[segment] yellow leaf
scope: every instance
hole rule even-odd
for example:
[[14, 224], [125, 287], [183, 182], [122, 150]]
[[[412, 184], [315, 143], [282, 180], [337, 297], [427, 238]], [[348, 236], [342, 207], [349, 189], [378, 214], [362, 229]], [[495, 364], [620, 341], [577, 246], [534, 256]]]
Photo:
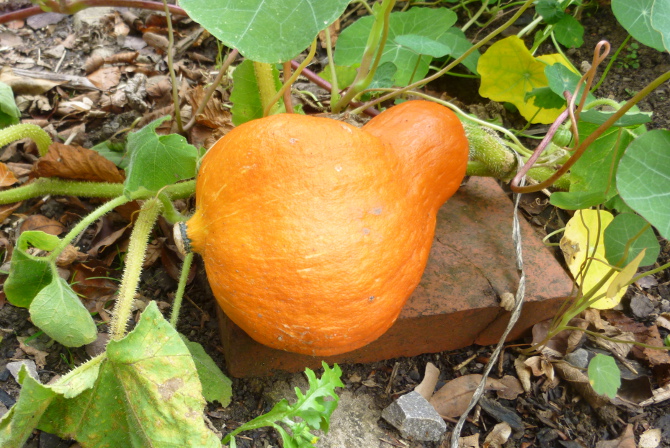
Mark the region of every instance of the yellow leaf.
[[[606, 262], [604, 240], [604, 230], [613, 221], [613, 215], [607, 211], [589, 210], [578, 210], [568, 222], [562, 239], [560, 243], [567, 264], [576, 281], [581, 285], [583, 294], [590, 291], [599, 281], [609, 273], [611, 269]], [[619, 291], [611, 296], [607, 295], [592, 304], [592, 308], [607, 309], [614, 307], [619, 303], [625, 291]], [[594, 295], [606, 294], [616, 277], [609, 279]]]
[[537, 59], [545, 63], [550, 66], [556, 64], [554, 63], [559, 63], [563, 65], [569, 69], [576, 74], [581, 75], [570, 62], [568, 62], [564, 56], [559, 53], [555, 53], [553, 54], [549, 54], [545, 55], [537, 56]]
[[534, 89], [548, 86], [548, 81], [544, 73], [545, 63], [532, 56], [521, 39], [516, 36], [510, 36], [495, 43], [480, 57], [477, 69], [481, 76], [480, 95], [495, 101], [509, 102], [515, 105], [522, 116], [533, 123], [550, 124], [557, 118], [562, 109], [545, 109], [539, 108], [533, 104], [533, 100], [525, 101], [525, 95]]
[[608, 288], [607, 293], [607, 297], [610, 298], [615, 297], [619, 292], [624, 293], [627, 287], [627, 283], [633, 278], [646, 252], [646, 247], [626, 266], [615, 276]]

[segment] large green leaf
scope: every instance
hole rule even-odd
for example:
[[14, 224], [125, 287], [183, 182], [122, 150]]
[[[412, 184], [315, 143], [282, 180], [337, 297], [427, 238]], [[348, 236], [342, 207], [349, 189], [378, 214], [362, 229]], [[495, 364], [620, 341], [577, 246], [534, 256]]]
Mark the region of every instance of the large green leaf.
[[[646, 251], [644, 258], [640, 261], [640, 266], [646, 266], [654, 264], [660, 252], [660, 246], [656, 237], [653, 231], [645, 220], [638, 215], [631, 213], [623, 213], [616, 216], [612, 222], [606, 228], [604, 234], [605, 254], [608, 262], [613, 265], [627, 266], [642, 250]], [[646, 227], [648, 227], [636, 240], [630, 241], [635, 237]], [[627, 244], [628, 246], [628, 252], [626, 258], [622, 260]]]
[[612, 0], [611, 5], [613, 13], [621, 25], [638, 41], [644, 44], [660, 51], [664, 50], [662, 34], [654, 28], [652, 21], [652, 8], [657, 8], [662, 7], [662, 3], [668, 4], [667, 0]]
[[670, 3], [666, 0], [655, 0], [652, 6], [651, 17], [651, 24], [654, 30], [660, 33], [662, 37], [663, 48], [667, 51], [670, 51]]
[[101, 363], [95, 385], [72, 398], [56, 397], [40, 420], [39, 429], [77, 440], [84, 447], [106, 448], [131, 447], [160, 447], [171, 448], [179, 446], [220, 447], [220, 440], [206, 427], [203, 417], [204, 401], [196, 368], [188, 349], [172, 326], [164, 319], [152, 301], [143, 313], [137, 326], [124, 339], [110, 342], [107, 347], [106, 357]]
[[[606, 131], [593, 143], [589, 147], [571, 169], [571, 183], [569, 192], [554, 193], [551, 199], [551, 204], [567, 209], [573, 209], [586, 208], [604, 203], [616, 194], [616, 167], [625, 149], [628, 145], [643, 128], [636, 129], [620, 128], [611, 128]], [[592, 133], [598, 126], [593, 124], [580, 122], [579, 127], [580, 136], [582, 140]]]
[[633, 209], [653, 225], [664, 238], [670, 238], [670, 130], [653, 130], [639, 136], [629, 145], [619, 163], [617, 174], [617, 185], [622, 199]]
[[193, 178], [196, 173], [196, 161], [198, 157], [198, 152], [196, 148], [188, 143], [184, 137], [178, 134], [158, 135], [155, 130], [161, 123], [171, 117], [167, 116], [155, 120], [136, 132], [129, 134], [128, 139], [128, 151], [130, 155], [130, 161], [126, 173], [124, 193], [128, 194], [143, 188], [155, 192], [166, 186], [182, 180]]
[[44, 386], [34, 379], [29, 375], [27, 369], [24, 364], [19, 371], [19, 381], [22, 385], [22, 387], [19, 399], [11, 409], [4, 415], [0, 421], [0, 446], [5, 447], [23, 447], [25, 442], [32, 433], [41, 417], [56, 395], [48, 386]]
[[479, 90], [480, 95], [495, 101], [509, 102], [515, 105], [523, 117], [534, 123], [552, 123], [560, 113], [560, 109], [541, 109], [534, 104], [532, 99], [526, 99], [526, 94], [538, 88], [550, 86], [545, 71], [546, 64], [534, 57], [526, 47], [521, 39], [516, 36], [510, 36], [495, 43], [480, 57], [477, 69], [482, 78]]
[[204, 399], [211, 402], [218, 401], [224, 407], [229, 405], [232, 395], [232, 381], [226, 377], [213, 360], [205, 351], [203, 347], [199, 344], [188, 340], [185, 336], [181, 335], [182, 339], [193, 358], [202, 387]]
[[23, 231], [19, 237], [10, 263], [10, 273], [3, 286], [8, 301], [15, 306], [28, 308], [36, 295], [52, 281], [52, 263], [41, 257], [30, 255], [27, 251], [30, 246], [47, 251], [53, 250], [60, 241], [58, 237], [39, 231]]
[[66, 281], [59, 277], [53, 277], [51, 282], [38, 293], [32, 301], [29, 308], [31, 319], [35, 325], [56, 341], [68, 347], [78, 347], [95, 341], [97, 336], [97, 328], [89, 312], [84, 306], [79, 298]]
[[554, 26], [553, 32], [557, 41], [564, 46], [571, 48], [577, 48], [583, 46], [583, 39], [584, 29], [577, 19], [570, 15], [565, 14]]
[[319, 32], [335, 21], [343, 12], [350, 0], [182, 0], [178, 3], [188, 14], [190, 18], [201, 24], [208, 31], [228, 46], [239, 50], [242, 55], [249, 59], [260, 62], [271, 63], [285, 62], [296, 56], [310, 45]]
[[[442, 40], [447, 32], [456, 21], [457, 17], [455, 13], [445, 8], [419, 8], [415, 7], [405, 12], [395, 12], [390, 14], [388, 37], [380, 63], [393, 62], [398, 69], [394, 78], [395, 84], [401, 86], [409, 84], [410, 80], [420, 80], [427, 74], [432, 57], [418, 54], [413, 50], [397, 42], [396, 37], [409, 35], [421, 37], [439, 42], [446, 46], [451, 47], [447, 42]], [[360, 63], [374, 19], [372, 16], [365, 16], [343, 30], [338, 39], [334, 58], [337, 65], [356, 66]]]

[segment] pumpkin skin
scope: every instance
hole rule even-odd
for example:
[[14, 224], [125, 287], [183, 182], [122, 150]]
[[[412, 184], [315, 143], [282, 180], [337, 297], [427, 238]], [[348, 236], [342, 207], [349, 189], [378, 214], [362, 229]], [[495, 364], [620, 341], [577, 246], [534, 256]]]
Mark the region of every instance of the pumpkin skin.
[[468, 154], [468, 143], [459, 120], [449, 109], [429, 102], [409, 101], [383, 112], [360, 129], [333, 119], [293, 114], [274, 115], [238, 126], [217, 142], [204, 157], [196, 181], [196, 211], [185, 227], [191, 250], [202, 255], [213, 294], [226, 315], [258, 342], [277, 349], [318, 356], [330, 356], [357, 349], [379, 338], [393, 323], [423, 274], [433, 239], [437, 210], [456, 190], [464, 177]]

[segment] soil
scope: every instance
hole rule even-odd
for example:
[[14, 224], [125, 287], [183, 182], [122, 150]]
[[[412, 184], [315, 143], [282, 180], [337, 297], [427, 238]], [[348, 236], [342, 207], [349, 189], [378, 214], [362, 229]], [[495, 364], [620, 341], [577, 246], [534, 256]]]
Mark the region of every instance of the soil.
[[[662, 446], [670, 446], [670, 425], [668, 402], [639, 409], [617, 405], [614, 414], [605, 414], [589, 405], [572, 387], [562, 381], [552, 389], [542, 378], [533, 378], [533, 391], [514, 400], [498, 400], [500, 404], [523, 418], [527, 430], [514, 433], [505, 446], [594, 447], [597, 442], [619, 438], [627, 424], [631, 423], [637, 436], [650, 427], [663, 430]], [[439, 385], [459, 375], [481, 372], [493, 348], [474, 346], [455, 351], [403, 358], [362, 365], [342, 365], [343, 379], [347, 389], [357, 395], [372, 395], [376, 408], [383, 409], [399, 396], [413, 389], [421, 380], [427, 362], [433, 363], [441, 372]], [[3, 65], [39, 69], [41, 65], [24, 61], [42, 61], [42, 70], [49, 71], [59, 64], [60, 73], [82, 76], [84, 64], [94, 50], [103, 47], [112, 54], [126, 51], [107, 33], [110, 29], [75, 32], [72, 17], [67, 17], [55, 23], [34, 30], [28, 24], [16, 30], [0, 26], [0, 41], [10, 33], [21, 38], [14, 50], [0, 52]], [[619, 64], [615, 63], [597, 95], [624, 101], [657, 76], [670, 68], [670, 55], [640, 45], [635, 54], [628, 48], [622, 51]], [[215, 308], [200, 261], [196, 260], [196, 275], [187, 292], [179, 328], [180, 332], [202, 345], [225, 372], [218, 333]], [[270, 391], [276, 383], [291, 379], [292, 375], [278, 374], [272, 378], [233, 379], [233, 402], [225, 409], [210, 403], [207, 413], [216, 428], [231, 429], [272, 408]], [[28, 311], [0, 301], [0, 414], [17, 398], [20, 388], [3, 368], [7, 361], [27, 357], [19, 348], [19, 338], [35, 336], [39, 331], [30, 323]], [[600, 39], [606, 38], [615, 50], [627, 36], [606, 6], [586, 8], [581, 22], [586, 29], [584, 46], [567, 52], [577, 67], [592, 59], [592, 49]], [[45, 365], [39, 369], [40, 380], [45, 383], [88, 358], [89, 354], [83, 349], [67, 349], [38, 334], [31, 344], [48, 353]], [[89, 147], [105, 139], [143, 115], [141, 110], [127, 107], [121, 114], [102, 114], [99, 118], [87, 120], [86, 133], [77, 137], [79, 144]], [[176, 288], [170, 262], [164, 260], [149, 267], [144, 274], [139, 298], [156, 300], [165, 305], [170, 302]], [[437, 84], [430, 87], [451, 93], [455, 91], [464, 92], [457, 97], [473, 110], [493, 111], [502, 114], [505, 124], [520, 127], [524, 125], [517, 115], [496, 107], [477, 95], [477, 81], [457, 78], [447, 86]], [[643, 321], [631, 308], [631, 300], [641, 293], [652, 302], [652, 315], [670, 311], [670, 274], [663, 272], [654, 276], [655, 282], [648, 288], [631, 290], [624, 300], [624, 312]], [[640, 110], [654, 112], [650, 128], [670, 128], [670, 86], [667, 82], [640, 104]], [[19, 211], [24, 217], [37, 212], [56, 220], [78, 204], [57, 198], [48, 198], [23, 205]], [[243, 448], [280, 446], [276, 432], [263, 429], [247, 433], [236, 443]], [[381, 419], [378, 424], [388, 435], [386, 446], [401, 446], [435, 448], [445, 445], [449, 442], [425, 443], [402, 440], [396, 430]], [[462, 435], [485, 433], [498, 422], [483, 411], [478, 420], [466, 424]], [[498, 368], [493, 370], [496, 376], [514, 375], [515, 350], [508, 347]], [[70, 442], [61, 441], [37, 432], [25, 446], [32, 447], [69, 446]], [[2, 223], [0, 237], [12, 242], [20, 217], [16, 214]], [[141, 53], [159, 72], [166, 73], [163, 56], [148, 46]], [[75, 36], [62, 61], [47, 56], [50, 50], [70, 37]], [[213, 39], [203, 41], [197, 52], [214, 62], [217, 50]], [[547, 211], [533, 217], [540, 233], [555, 213]], [[30, 6], [30, 1], [16, 1], [10, 5], [0, 2], [0, 13], [12, 8]], [[209, 69], [212, 63], [189, 60], [184, 63], [191, 69]], [[20, 149], [11, 161], [29, 163], [34, 159]], [[58, 131], [70, 128], [73, 121], [63, 118], [54, 122]], [[93, 244], [95, 236], [89, 233], [79, 242], [84, 251]], [[660, 262], [670, 260], [670, 244], [662, 240], [663, 249]], [[115, 216], [104, 224], [117, 228], [124, 222], [122, 216]], [[192, 23], [183, 20], [176, 28], [181, 31], [194, 28]], [[158, 229], [156, 237], [169, 239], [169, 231], [164, 227]], [[50, 118], [49, 111], [32, 112], [33, 118]], [[60, 88], [59, 94], [75, 94], [66, 88]], [[142, 36], [137, 30], [131, 28], [129, 36]], [[161, 256], [174, 259], [174, 252]], [[132, 77], [133, 73], [126, 73], [124, 79]]]

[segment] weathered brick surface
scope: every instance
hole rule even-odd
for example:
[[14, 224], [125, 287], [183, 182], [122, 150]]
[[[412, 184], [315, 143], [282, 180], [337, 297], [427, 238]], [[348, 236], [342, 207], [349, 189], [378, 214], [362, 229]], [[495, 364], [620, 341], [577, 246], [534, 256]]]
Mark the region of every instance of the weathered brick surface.
[[[395, 325], [378, 340], [356, 351], [323, 359], [329, 363], [361, 363], [461, 348], [475, 343], [484, 345], [496, 343], [505, 328], [510, 314], [499, 307], [499, 294], [516, 291], [518, 281], [512, 237], [512, 203], [494, 180], [473, 177], [439, 212], [435, 237], [429, 261], [420, 284], [408, 301]], [[570, 293], [572, 281], [529, 224], [522, 219], [523, 256], [527, 279], [526, 302], [519, 321], [508, 339], [518, 339], [535, 323], [551, 317]], [[320, 366], [322, 358], [285, 352], [266, 347], [254, 341], [221, 312], [219, 316], [221, 334], [228, 371], [234, 377], [265, 376], [277, 370], [296, 371]]]

